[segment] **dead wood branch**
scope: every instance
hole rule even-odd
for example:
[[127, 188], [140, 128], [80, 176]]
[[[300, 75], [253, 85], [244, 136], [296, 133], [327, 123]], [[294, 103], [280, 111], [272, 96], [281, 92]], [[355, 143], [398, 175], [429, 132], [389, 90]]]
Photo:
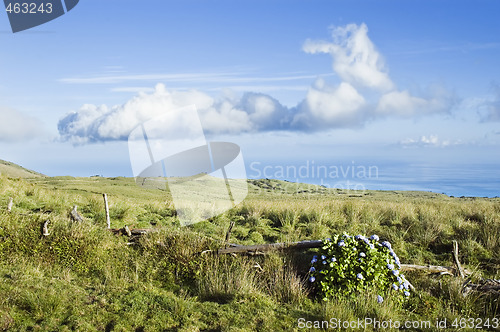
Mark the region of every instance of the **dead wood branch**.
[[458, 242], [454, 240], [453, 243], [453, 258], [455, 263], [457, 267], [458, 273], [462, 279], [465, 277], [464, 271], [461, 265], [459, 260], [458, 247]]

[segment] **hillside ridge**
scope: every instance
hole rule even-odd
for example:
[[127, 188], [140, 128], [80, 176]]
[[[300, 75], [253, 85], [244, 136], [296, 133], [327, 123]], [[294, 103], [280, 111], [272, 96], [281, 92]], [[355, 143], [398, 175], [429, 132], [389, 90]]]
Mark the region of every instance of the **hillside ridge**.
[[8, 177], [15, 178], [27, 178], [42, 177], [46, 177], [46, 175], [23, 167], [19, 165], [12, 162], [7, 161], [0, 159], [0, 175], [4, 175]]

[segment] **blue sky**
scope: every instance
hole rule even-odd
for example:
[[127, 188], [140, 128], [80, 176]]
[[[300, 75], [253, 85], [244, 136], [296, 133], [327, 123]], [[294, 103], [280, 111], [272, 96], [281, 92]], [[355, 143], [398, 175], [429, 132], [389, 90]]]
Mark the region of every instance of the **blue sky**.
[[196, 104], [208, 138], [239, 143], [246, 163], [291, 164], [311, 160], [334, 164], [357, 162], [373, 165], [402, 162], [456, 165], [500, 165], [500, 40], [499, 3], [495, 1], [242, 1], [180, 1], [82, 0], [72, 11], [53, 21], [26, 31], [12, 34], [5, 11], [0, 17], [0, 156], [49, 175], [89, 176], [94, 174], [132, 176], [126, 140], [131, 129], [142, 121], [163, 111], [188, 104]]

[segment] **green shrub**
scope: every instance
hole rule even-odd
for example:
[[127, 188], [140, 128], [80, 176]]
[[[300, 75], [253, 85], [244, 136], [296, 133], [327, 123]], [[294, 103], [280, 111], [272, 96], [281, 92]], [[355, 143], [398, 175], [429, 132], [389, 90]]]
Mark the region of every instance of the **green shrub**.
[[400, 263], [399, 259], [392, 249], [391, 244], [386, 241], [380, 243], [378, 236], [374, 235], [369, 238], [359, 235], [354, 237], [344, 233], [342, 236], [335, 235], [333, 239], [326, 239], [318, 254], [311, 261], [310, 276], [309, 281], [314, 284], [317, 291], [325, 300], [345, 296], [355, 296], [364, 291], [369, 290], [377, 291], [379, 295], [378, 301], [383, 302], [383, 295], [389, 294], [392, 289], [392, 294], [402, 298], [403, 294], [408, 297], [410, 284], [400, 272]]

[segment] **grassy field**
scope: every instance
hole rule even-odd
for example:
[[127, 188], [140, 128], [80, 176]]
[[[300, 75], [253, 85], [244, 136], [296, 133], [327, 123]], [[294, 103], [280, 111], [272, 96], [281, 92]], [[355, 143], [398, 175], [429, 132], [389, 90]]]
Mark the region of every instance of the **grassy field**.
[[[186, 227], [180, 227], [168, 190], [141, 189], [130, 178], [102, 178], [42, 177], [23, 179], [8, 178], [4, 173], [0, 180], [0, 330], [33, 331], [299, 331], [299, 320], [320, 321], [336, 318], [346, 321], [369, 318], [381, 321], [412, 320], [434, 322], [446, 319], [449, 325], [456, 319], [473, 318], [500, 318], [499, 295], [462, 294], [462, 280], [448, 275], [439, 276], [408, 272], [407, 277], [416, 289], [406, 302], [401, 303], [388, 299], [379, 305], [372, 293], [360, 294], [355, 298], [324, 302], [316, 297], [314, 289], [307, 281], [308, 264], [315, 249], [289, 253], [276, 251], [263, 256], [218, 256], [212, 253], [224, 245], [223, 241], [230, 222], [235, 221], [230, 241], [239, 244], [254, 244], [327, 238], [344, 232], [369, 235], [377, 234], [383, 239], [390, 241], [404, 264], [427, 264], [453, 266], [451, 241], [458, 240], [462, 265], [473, 272], [472, 281], [487, 278], [500, 279], [500, 198], [454, 198], [439, 194], [423, 192], [379, 191], [354, 192], [272, 180], [250, 180], [248, 198], [234, 209], [214, 218]], [[102, 193], [108, 193], [112, 228], [155, 228], [130, 246], [128, 238], [107, 232]], [[70, 222], [69, 213], [74, 204], [86, 220], [77, 224]], [[41, 237], [41, 224], [50, 219], [48, 237]], [[6, 208], [9, 197], [14, 197], [14, 206], [10, 214]]]

